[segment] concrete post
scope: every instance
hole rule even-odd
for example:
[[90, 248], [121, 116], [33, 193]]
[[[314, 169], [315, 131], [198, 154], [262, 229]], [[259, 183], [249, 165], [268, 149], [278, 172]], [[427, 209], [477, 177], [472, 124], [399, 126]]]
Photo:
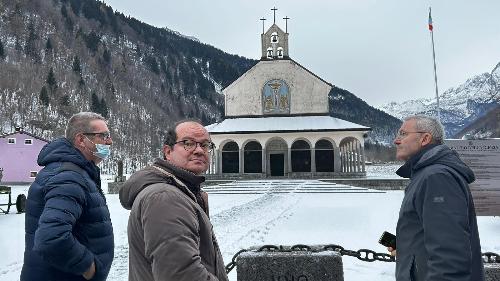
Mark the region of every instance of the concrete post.
[[270, 251], [253, 251], [251, 252], [245, 252], [240, 255], [237, 260], [237, 281], [261, 281], [265, 280], [274, 281], [328, 281], [344, 281], [342, 258], [336, 251], [321, 251], [317, 252], [307, 251], [278, 252]]
[[500, 281], [500, 263], [494, 263], [496, 264], [489, 263], [485, 263], [484, 266], [485, 277], [485, 281]]

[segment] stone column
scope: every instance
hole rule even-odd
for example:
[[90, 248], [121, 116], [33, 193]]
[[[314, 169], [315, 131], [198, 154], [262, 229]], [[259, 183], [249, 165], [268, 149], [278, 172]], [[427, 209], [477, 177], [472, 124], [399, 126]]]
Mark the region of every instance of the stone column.
[[243, 174], [244, 172], [244, 162], [243, 160], [244, 156], [244, 152], [243, 148], [240, 148], [239, 151], [239, 174]]
[[340, 149], [338, 147], [334, 147], [333, 149], [334, 157], [334, 172], [340, 172], [341, 170], [341, 161], [342, 163], [340, 156]]
[[355, 142], [355, 161], [356, 163], [355, 168], [355, 172], [360, 172], [361, 169], [359, 168], [361, 167], [360, 162], [360, 155], [359, 142]]
[[262, 164], [261, 162], [262, 171], [263, 175], [267, 175], [267, 167], [266, 163], [267, 164], [266, 154], [266, 150], [264, 147], [262, 150]]
[[348, 142], [346, 148], [347, 152], [347, 156], [348, 160], [347, 161], [348, 163], [347, 168], [348, 166], [347, 172], [352, 172], [352, 147], [351, 142]]
[[222, 151], [218, 149], [217, 152], [217, 174], [222, 175]]
[[315, 152], [315, 148], [311, 148], [311, 172], [314, 174], [316, 174], [316, 163]]
[[287, 159], [288, 157], [288, 166], [287, 164], [288, 168], [288, 171], [287, 171], [289, 175], [292, 173], [291, 154], [291, 150], [290, 146], [287, 150], [288, 154]]
[[364, 146], [361, 146], [361, 155], [362, 171], [363, 173], [366, 172], [365, 163], [365, 155]]

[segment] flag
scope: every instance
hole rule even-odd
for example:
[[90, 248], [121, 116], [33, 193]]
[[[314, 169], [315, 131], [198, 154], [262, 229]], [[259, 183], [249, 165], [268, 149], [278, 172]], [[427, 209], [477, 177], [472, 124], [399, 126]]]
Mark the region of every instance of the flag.
[[428, 27], [431, 32], [433, 31], [433, 24], [431, 14], [431, 8], [429, 8], [429, 14], [428, 23]]

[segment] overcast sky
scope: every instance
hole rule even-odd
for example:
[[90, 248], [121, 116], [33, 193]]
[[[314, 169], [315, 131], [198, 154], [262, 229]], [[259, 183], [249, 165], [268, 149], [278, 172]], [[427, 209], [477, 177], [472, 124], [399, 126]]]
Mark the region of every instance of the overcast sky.
[[255, 59], [260, 59], [260, 36], [262, 29], [260, 18], [265, 17], [265, 30], [274, 22], [271, 8], [276, 7], [276, 23], [285, 30], [284, 16], [288, 16], [289, 56], [328, 82], [350, 91], [374, 107], [393, 101], [402, 101], [422, 97], [435, 98], [431, 37], [428, 28], [428, 8], [432, 6], [439, 94], [449, 88], [458, 86], [472, 76], [491, 71], [500, 60], [500, 0], [442, 0], [438, 1], [422, 0], [266, 0], [104, 0], [108, 5], [125, 14], [157, 27], [167, 27], [228, 52]]

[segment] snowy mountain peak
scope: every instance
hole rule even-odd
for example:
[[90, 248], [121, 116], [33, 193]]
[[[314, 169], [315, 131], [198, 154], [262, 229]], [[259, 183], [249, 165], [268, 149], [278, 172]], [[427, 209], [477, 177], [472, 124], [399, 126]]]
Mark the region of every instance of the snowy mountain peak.
[[[500, 103], [500, 63], [498, 63], [490, 73], [484, 73], [470, 78], [464, 83], [456, 87], [450, 88], [440, 95], [440, 102], [441, 118], [446, 130], [448, 136], [452, 136], [462, 128], [483, 115]], [[392, 102], [378, 108], [400, 119], [410, 115], [421, 114], [432, 115], [436, 115], [436, 102], [434, 98], [424, 98], [405, 101], [400, 103]]]

